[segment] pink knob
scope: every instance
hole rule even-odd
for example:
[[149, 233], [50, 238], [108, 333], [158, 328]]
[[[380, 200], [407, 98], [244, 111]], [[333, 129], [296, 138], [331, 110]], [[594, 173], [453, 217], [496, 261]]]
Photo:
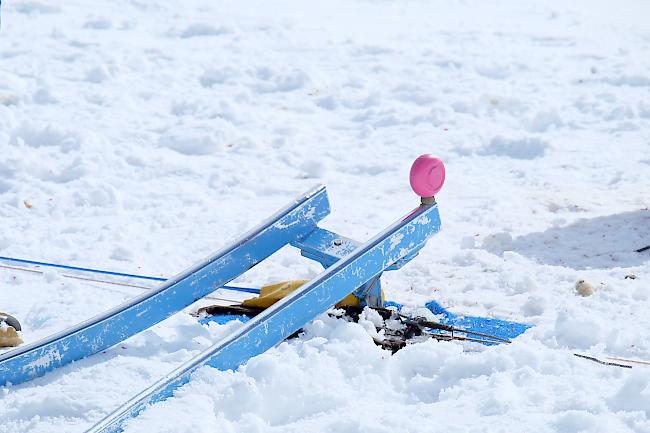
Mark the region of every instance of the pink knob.
[[440, 191], [444, 183], [445, 177], [445, 168], [441, 159], [435, 156], [429, 154], [425, 154], [418, 157], [414, 162], [410, 171], [410, 184], [415, 193], [422, 197], [432, 197]]

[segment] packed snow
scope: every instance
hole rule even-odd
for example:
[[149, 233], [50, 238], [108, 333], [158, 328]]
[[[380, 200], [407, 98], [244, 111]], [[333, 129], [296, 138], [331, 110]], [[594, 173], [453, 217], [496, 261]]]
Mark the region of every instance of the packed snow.
[[[646, 1], [366, 1], [233, 1], [75, 0], [56, 2], [13, 0], [3, 2], [0, 36], [0, 255], [170, 277], [217, 250], [315, 184], [326, 183], [334, 211], [322, 225], [357, 240], [365, 241], [419, 204], [408, 183], [409, 164], [421, 153], [439, 154], [447, 165], [447, 183], [437, 197], [444, 227], [407, 267], [384, 275], [386, 297], [415, 307], [433, 298], [456, 313], [489, 316], [535, 325], [511, 344], [491, 347], [465, 343], [428, 341], [411, 345], [393, 355], [373, 344], [369, 321], [356, 324], [324, 315], [305, 327], [304, 334], [252, 359], [235, 372], [203, 368], [169, 400], [151, 407], [127, 426], [126, 432], [528, 432], [650, 432], [650, 366], [635, 363], [630, 370], [574, 357], [573, 353], [650, 361], [650, 250], [635, 252], [650, 244], [650, 6]], [[113, 348], [27, 383], [0, 389], [0, 433], [82, 432], [168, 372], [242, 325], [238, 323], [202, 325], [190, 314], [197, 304]], [[28, 343], [82, 321], [143, 292], [139, 289], [70, 279], [55, 269], [36, 274], [0, 267], [0, 310], [20, 319]], [[235, 282], [250, 285], [315, 276], [321, 269], [288, 247]], [[214, 297], [243, 300], [243, 296], [220, 290]], [[593, 294], [580, 296], [579, 280], [593, 288]]]

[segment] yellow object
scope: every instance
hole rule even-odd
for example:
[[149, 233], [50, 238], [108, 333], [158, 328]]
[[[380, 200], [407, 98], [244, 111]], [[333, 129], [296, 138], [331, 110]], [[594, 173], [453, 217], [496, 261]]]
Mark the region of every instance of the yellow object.
[[[0, 324], [0, 347], [12, 347], [17, 346], [23, 343], [23, 341], [21, 337], [13, 326], [8, 325], [4, 320]], [[0, 312], [0, 316], [6, 319], [7, 314]]]
[[[258, 308], [267, 308], [294, 291], [304, 284], [308, 282], [308, 280], [290, 280], [267, 285], [261, 287], [259, 296], [251, 299], [244, 300], [241, 305], [245, 307]], [[359, 306], [360, 302], [358, 298], [351, 293], [344, 298], [343, 300], [336, 304], [336, 307], [353, 306]]]
[[260, 308], [267, 308], [286, 296], [307, 282], [307, 280], [291, 280], [267, 285], [261, 287], [259, 296], [251, 299], [244, 300], [241, 305], [245, 307]]
[[360, 306], [360, 301], [355, 295], [351, 293], [351, 294], [347, 295], [343, 300], [336, 304], [336, 307], [356, 307]]

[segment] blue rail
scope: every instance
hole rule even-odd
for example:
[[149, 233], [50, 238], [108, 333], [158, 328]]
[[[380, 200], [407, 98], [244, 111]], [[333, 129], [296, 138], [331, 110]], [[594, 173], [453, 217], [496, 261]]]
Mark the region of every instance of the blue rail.
[[20, 383], [41, 375], [53, 369], [103, 350], [163, 320], [232, 280], [292, 241], [307, 236], [330, 211], [328, 198], [324, 186], [319, 186], [307, 192], [267, 220], [227, 247], [163, 283], [159, 288], [143, 294], [113, 309], [54, 335], [0, 355], [0, 386]]
[[205, 364], [221, 370], [234, 369], [252, 357], [262, 353], [280, 342], [335, 304], [357, 288], [371, 281], [393, 265], [421, 248], [428, 238], [440, 230], [440, 220], [437, 205], [421, 205], [406, 217], [393, 224], [389, 228], [336, 262], [311, 281], [249, 321], [242, 327], [195, 358], [189, 361], [131, 400], [90, 429], [87, 433], [120, 433], [125, 422], [141, 413], [148, 405], [167, 399], [178, 388], [189, 381], [192, 373]]

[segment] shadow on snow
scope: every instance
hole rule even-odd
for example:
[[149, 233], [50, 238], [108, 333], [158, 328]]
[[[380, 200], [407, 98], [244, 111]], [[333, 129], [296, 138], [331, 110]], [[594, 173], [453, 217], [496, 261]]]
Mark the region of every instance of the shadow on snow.
[[650, 245], [650, 209], [635, 211], [589, 219], [582, 219], [564, 227], [551, 228], [543, 232], [532, 233], [516, 238], [513, 242], [513, 250], [523, 255], [534, 259], [541, 263], [569, 267], [575, 269], [600, 269], [638, 266], [650, 260], [650, 249], [640, 252], [635, 251]]

